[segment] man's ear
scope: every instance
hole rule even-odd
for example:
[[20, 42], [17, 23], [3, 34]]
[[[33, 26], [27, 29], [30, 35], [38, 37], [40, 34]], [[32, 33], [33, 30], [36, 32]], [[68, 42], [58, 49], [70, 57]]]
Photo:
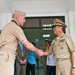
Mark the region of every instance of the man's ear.
[[18, 20], [19, 19], [19, 15], [17, 15], [14, 17]]

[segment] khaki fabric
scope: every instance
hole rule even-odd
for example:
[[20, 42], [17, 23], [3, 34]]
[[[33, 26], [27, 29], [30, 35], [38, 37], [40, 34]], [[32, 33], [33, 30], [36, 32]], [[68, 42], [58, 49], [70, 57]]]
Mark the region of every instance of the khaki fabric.
[[18, 15], [26, 16], [26, 13], [23, 12], [18, 10], [15, 10], [13, 13], [13, 14]]
[[52, 44], [49, 51], [51, 54], [53, 52], [55, 55], [56, 59], [59, 58], [70, 58], [70, 52], [74, 51], [75, 50], [75, 46], [74, 42], [70, 36], [66, 34], [63, 33], [59, 38], [60, 39], [55, 38], [52, 42]]
[[67, 35], [65, 36], [67, 45], [69, 48], [69, 49], [71, 52], [75, 50], [75, 40], [69, 35]]
[[14, 75], [14, 68], [15, 56], [16, 48], [17, 50], [18, 41], [26, 40], [26, 38], [21, 28], [13, 22], [8, 23], [6, 26], [5, 25], [1, 32], [1, 45], [2, 45], [0, 49], [0, 74], [3, 75]]
[[[48, 49], [50, 49], [49, 52], [52, 53], [53, 52], [57, 61], [56, 70], [56, 75], [70, 75], [71, 69], [71, 64], [72, 66], [71, 59], [71, 52], [75, 50], [75, 44], [72, 38], [70, 38], [72, 37], [68, 35], [63, 33], [60, 37], [55, 38], [52, 42], [51, 47]], [[59, 60], [60, 60], [60, 61], [59, 62]]]
[[53, 23], [52, 27], [57, 26], [67, 27], [67, 25], [62, 21], [58, 19], [55, 19], [54, 21], [54, 25]]
[[0, 51], [0, 75], [14, 75], [14, 67], [15, 55], [10, 53], [11, 52]]
[[70, 75], [71, 71], [71, 65], [72, 67], [71, 63], [71, 60], [69, 59], [65, 60], [62, 61], [58, 62], [57, 61], [56, 67], [57, 65], [56, 70], [56, 75]]
[[13, 22], [11, 22], [5, 26], [2, 30], [1, 35], [2, 39], [2, 43], [1, 43], [3, 46], [5, 48], [9, 51], [13, 53], [15, 53], [16, 49], [17, 49], [18, 41], [26, 40], [26, 39], [25, 35], [20, 27]]

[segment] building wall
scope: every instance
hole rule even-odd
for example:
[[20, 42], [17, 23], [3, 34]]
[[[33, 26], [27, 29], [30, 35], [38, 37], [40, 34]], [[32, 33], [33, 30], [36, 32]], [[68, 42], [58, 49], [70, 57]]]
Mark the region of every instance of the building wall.
[[11, 13], [4, 13], [0, 14], [0, 30], [2, 30], [2, 29], [7, 23], [11, 21], [11, 17], [12, 17]]

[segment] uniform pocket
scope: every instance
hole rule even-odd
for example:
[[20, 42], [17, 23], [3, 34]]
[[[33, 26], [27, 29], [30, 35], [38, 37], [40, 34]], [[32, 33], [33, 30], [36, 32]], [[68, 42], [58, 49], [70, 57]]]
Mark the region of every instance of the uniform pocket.
[[0, 52], [0, 59], [2, 59], [4, 61], [8, 61], [9, 59], [9, 54], [6, 52]]
[[58, 46], [62, 46], [65, 45], [65, 42], [62, 42], [58, 44]]
[[5, 53], [7, 54], [4, 54], [4, 58], [6, 62], [7, 61], [9, 60], [9, 54]]

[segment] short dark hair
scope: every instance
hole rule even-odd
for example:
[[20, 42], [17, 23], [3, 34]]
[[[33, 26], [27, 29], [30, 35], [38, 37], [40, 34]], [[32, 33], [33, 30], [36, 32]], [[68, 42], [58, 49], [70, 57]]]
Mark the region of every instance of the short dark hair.
[[49, 42], [49, 40], [47, 39], [45, 39], [45, 43], [46, 41]]

